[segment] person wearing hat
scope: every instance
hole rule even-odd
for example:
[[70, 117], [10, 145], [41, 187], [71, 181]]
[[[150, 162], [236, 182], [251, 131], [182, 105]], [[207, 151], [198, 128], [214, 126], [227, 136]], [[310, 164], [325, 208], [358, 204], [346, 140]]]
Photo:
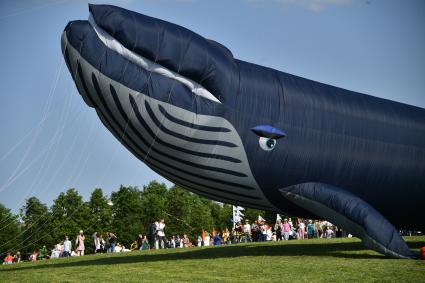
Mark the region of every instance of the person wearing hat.
[[77, 255], [80, 256], [84, 256], [85, 247], [84, 245], [85, 237], [82, 229], [81, 231], [80, 229], [79, 234], [76, 238], [76, 247]]

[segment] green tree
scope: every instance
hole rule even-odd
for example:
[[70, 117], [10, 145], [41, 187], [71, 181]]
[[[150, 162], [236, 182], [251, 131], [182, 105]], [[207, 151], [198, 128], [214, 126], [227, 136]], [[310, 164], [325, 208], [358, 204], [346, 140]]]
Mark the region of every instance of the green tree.
[[258, 216], [265, 217], [265, 211], [249, 208], [245, 208], [244, 212], [243, 210], [244, 218], [250, 221], [250, 223], [252, 223], [258, 219]]
[[142, 221], [142, 216], [144, 212], [142, 208], [143, 203], [142, 200], [142, 192], [135, 187], [126, 187], [121, 185], [118, 191], [111, 194], [112, 210], [113, 219], [112, 220], [111, 230], [118, 238], [118, 242], [122, 243], [126, 246], [129, 246], [136, 238], [138, 234], [146, 231], [145, 225]]
[[190, 225], [194, 228], [189, 234], [193, 239], [198, 235], [204, 230], [211, 232], [214, 228], [214, 220], [212, 216], [210, 206], [206, 205], [205, 200], [199, 196], [191, 193], [192, 198], [188, 213], [189, 213], [189, 221]]
[[232, 222], [232, 215], [233, 211], [232, 209], [232, 205], [227, 204], [223, 204], [219, 212], [218, 219], [216, 223], [217, 227], [219, 227], [221, 230], [227, 228], [231, 229], [233, 225]]
[[20, 236], [20, 225], [18, 220], [18, 216], [11, 213], [10, 209], [7, 209], [4, 205], [0, 204], [0, 221], [1, 225], [0, 230], [0, 255], [3, 255], [9, 251], [15, 252], [19, 249], [21, 237]]
[[112, 211], [111, 207], [108, 203], [108, 197], [104, 196], [103, 192], [101, 188], [96, 188], [92, 193], [88, 205], [92, 220], [94, 223], [91, 227], [90, 232], [106, 232], [110, 227], [112, 219]]
[[22, 234], [22, 248], [23, 252], [30, 252], [34, 250], [37, 250], [42, 247], [43, 244], [52, 244], [52, 239], [51, 232], [49, 228], [50, 221], [51, 219], [51, 215], [46, 205], [42, 203], [37, 197], [31, 197], [27, 199], [25, 205], [21, 209], [22, 218], [23, 222], [24, 230]]
[[148, 185], [143, 187], [142, 198], [142, 212], [144, 225], [147, 226], [154, 221], [156, 221], [161, 218], [165, 218], [166, 214], [165, 213], [166, 209], [168, 189], [164, 183], [160, 183], [156, 181], [151, 181]]
[[[55, 241], [59, 241], [64, 239], [65, 235], [67, 235], [74, 240], [80, 229], [84, 231], [91, 228], [96, 219], [93, 219], [88, 205], [84, 202], [82, 197], [76, 189], [72, 188], [63, 193], [62, 191], [54, 201], [51, 211], [52, 211], [51, 231]], [[86, 237], [86, 241], [88, 244], [90, 237]]]

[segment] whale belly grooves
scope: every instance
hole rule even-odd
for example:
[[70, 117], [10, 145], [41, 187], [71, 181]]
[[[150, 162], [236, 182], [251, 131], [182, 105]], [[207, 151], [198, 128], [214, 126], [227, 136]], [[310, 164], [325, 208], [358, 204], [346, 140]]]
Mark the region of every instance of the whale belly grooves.
[[201, 115], [156, 99], [145, 94], [131, 89], [124, 85], [104, 75], [83, 58], [76, 48], [69, 44], [65, 33], [62, 42], [65, 59], [83, 98], [89, 105], [94, 107], [103, 123], [126, 148], [155, 171], [169, 180], [182, 186], [193, 192], [219, 201], [258, 209], [275, 211], [279, 210], [266, 199], [252, 175], [242, 142], [236, 130], [226, 119], [217, 116]]

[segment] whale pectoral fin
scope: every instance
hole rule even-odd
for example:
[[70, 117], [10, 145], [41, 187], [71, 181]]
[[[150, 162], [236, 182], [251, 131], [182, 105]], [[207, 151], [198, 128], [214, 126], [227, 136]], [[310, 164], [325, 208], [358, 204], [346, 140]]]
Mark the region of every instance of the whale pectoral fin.
[[347, 191], [334, 186], [321, 183], [304, 183], [280, 189], [279, 190], [288, 200], [333, 223], [362, 240], [365, 246], [371, 249], [393, 258], [411, 258], [415, 257], [395, 228], [386, 218], [370, 205], [360, 198]]

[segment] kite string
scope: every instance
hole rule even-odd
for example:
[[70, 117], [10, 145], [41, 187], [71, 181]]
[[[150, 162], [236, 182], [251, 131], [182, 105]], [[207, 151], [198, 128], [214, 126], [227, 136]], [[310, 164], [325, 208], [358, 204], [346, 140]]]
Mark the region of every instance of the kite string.
[[[20, 236], [27, 231], [37, 223], [37, 221], [33, 223], [25, 230], [24, 230], [12, 239], [11, 239], [2, 245], [0, 245], [0, 247], [2, 247], [6, 244]], [[80, 50], [79, 57], [77, 60], [78, 62], [81, 57], [82, 42], [80, 45], [79, 52]], [[49, 220], [48, 218], [40, 227], [43, 227]], [[61, 67], [62, 67], [64, 60], [63, 58], [61, 61]], [[64, 50], [66, 50], [68, 41], [66, 44]], [[75, 70], [76, 72], [77, 70], [78, 63]], [[24, 239], [22, 243], [28, 239]], [[52, 218], [54, 214], [50, 216]]]
[[43, 119], [41, 120], [31, 128], [31, 130], [26, 133], [18, 142], [14, 143], [14, 144], [6, 153], [5, 152], [1, 158], [0, 156], [0, 161], [2, 161], [8, 157], [19, 145], [25, 141], [27, 137], [31, 135], [31, 133], [43, 123], [48, 119]]
[[[36, 158], [31, 161], [24, 169], [0, 189], [5, 189], [18, 179], [18, 177], [25, 173], [44, 153], [50, 151], [51, 147], [58, 143], [58, 139], [57, 141], [58, 134], [61, 130], [60, 125], [63, 122], [59, 122], [58, 127], [46, 147], [48, 151], [44, 150], [38, 154]], [[42, 119], [39, 123], [46, 121], [47, 112], [50, 107], [51, 101], [50, 103], [49, 98], [52, 98], [53, 93], [55, 92], [56, 86], [51, 86], [50, 90], [48, 99], [46, 101], [43, 111], [42, 115]], [[44, 159], [41, 166], [40, 166], [36, 176], [29, 189], [26, 194], [23, 194], [23, 198], [18, 202], [21, 203], [17, 206], [20, 206], [27, 193], [33, 190], [35, 183], [39, 180], [40, 174], [49, 156], [47, 155]], [[69, 114], [70, 105], [72, 94], [68, 95], [67, 102], [64, 106]], [[60, 70], [55, 72], [57, 73], [56, 80], [56, 85], [59, 80], [60, 74]], [[61, 111], [61, 116], [60, 121], [63, 121], [65, 111]], [[0, 224], [4, 224], [8, 219], [6, 217]], [[63, 64], [63, 59], [61, 59], [61, 68]], [[0, 231], [5, 228], [4, 226]], [[68, 117], [70, 115], [65, 115]]]
[[[163, 125], [165, 120], [165, 116], [162, 116], [159, 127], [157, 127], [155, 134], [146, 154], [144, 158], [143, 157], [143, 162], [145, 162], [148, 157], [153, 146]], [[177, 73], [179, 73], [181, 68], [181, 65], [185, 58], [190, 46], [192, 40], [192, 36], [188, 41], [186, 49], [180, 56], [179, 64], [177, 69]], [[174, 89], [175, 84], [176, 86], [176, 80], [173, 80], [170, 88], [166, 102], [167, 106], [169, 104], [172, 92]], [[179, 32], [180, 38], [182, 35], [180, 29]], [[157, 58], [155, 60], [155, 65], [157, 62]], [[157, 56], [158, 56], [159, 52], [157, 52]], [[151, 98], [149, 95], [149, 99]]]
[[[113, 155], [112, 155], [108, 165], [103, 171], [103, 173], [98, 182], [98, 184], [101, 182], [106, 175], [106, 173], [115, 157], [117, 150], [118, 149], [116, 149]], [[46, 225], [52, 218], [53, 220], [54, 212], [53, 215], [51, 215], [50, 219], [48, 219], [38, 228], [40, 229]], [[123, 133], [120, 139], [118, 140], [121, 142], [123, 138], [126, 133], [128, 126], [128, 120], [127, 123]], [[76, 60], [79, 61], [81, 57], [81, 55], [82, 43], [80, 44], [79, 53], [79, 58]], [[84, 203], [82, 203], [72, 214], [70, 217], [72, 218], [72, 216]], [[22, 243], [26, 241], [28, 239], [25, 239]], [[103, 53], [106, 54], [106, 51]], [[100, 75], [100, 71], [98, 71], [99, 73]], [[104, 56], [103, 54], [102, 58]]]
[[[98, 185], [101, 181], [106, 175], [107, 170], [109, 170], [110, 165], [111, 167], [112, 162], [116, 155], [117, 149], [113, 152], [115, 153], [112, 155], [107, 167], [103, 170], [103, 173], [98, 182]], [[119, 140], [121, 142], [125, 135], [128, 127], [129, 121], [128, 119], [124, 131]], [[147, 84], [148, 84], [153, 70], [150, 70], [149, 76], [148, 77]], [[80, 50], [79, 55], [81, 58], [81, 53], [82, 43], [80, 46]], [[41, 226], [44, 226], [47, 222], [49, 220], [45, 220], [47, 221]], [[106, 50], [105, 50], [103, 55], [102, 57], [106, 54]], [[155, 58], [155, 62], [157, 61], [157, 57]], [[99, 75], [100, 75], [100, 71], [98, 70]], [[158, 56], [159, 51], [158, 53], [157, 51], [157, 56]], [[171, 89], [169, 93], [169, 94], [171, 93]], [[155, 140], [154, 138], [153, 143]], [[79, 60], [78, 58], [77, 62]], [[25, 238], [24, 242], [26, 240]], [[168, 96], [170, 97], [170, 95]], [[159, 44], [158, 45], [159, 47]], [[126, 66], [127, 68], [127, 65]]]
[[[69, 180], [70, 183], [78, 183], [81, 177], [82, 172], [85, 170], [88, 161], [92, 154], [92, 151], [89, 151], [88, 144], [91, 144], [93, 139], [95, 139], [98, 133], [98, 131], [97, 131], [93, 134], [95, 127], [94, 128], [95, 123], [92, 119], [92, 124], [90, 129], [89, 132], [89, 136], [86, 141], [81, 156], [86, 156], [86, 157], [83, 162], [82, 166], [80, 166], [80, 170], [78, 172], [77, 170], [77, 175]], [[64, 186], [68, 185], [66, 183]]]
[[[56, 154], [63, 137], [64, 133], [65, 126], [69, 118], [71, 101], [73, 93], [72, 89], [68, 94], [67, 101], [64, 105], [62, 112], [61, 110], [61, 115], [55, 135], [58, 134], [58, 141], [54, 144], [53, 153], [49, 154], [45, 160], [40, 168], [39, 173], [33, 182], [30, 188], [31, 193], [36, 186], [37, 188], [36, 184], [41, 182], [49, 176], [51, 180], [55, 179], [50, 175], [48, 175], [50, 170], [49, 169], [53, 163]], [[74, 121], [76, 121], [78, 116], [74, 116]], [[45, 186], [42, 187], [46, 190], [48, 188]], [[73, 148], [68, 148], [68, 152]], [[43, 172], [43, 174], [40, 173]]]
[[[32, 183], [29, 189], [23, 196], [18, 205], [19, 208], [23, 204], [25, 197], [29, 195], [30, 193], [34, 191], [35, 184], [38, 180], [41, 172], [47, 159], [47, 155], [46, 157], [43, 161], [41, 166], [40, 166], [38, 171], [37, 176]], [[70, 122], [72, 124], [78, 120], [81, 112], [78, 112], [75, 116], [74, 121]], [[0, 231], [4, 230], [9, 225], [14, 222], [12, 220], [9, 224], [0, 228]], [[46, 191], [50, 186], [43, 186], [42, 192]], [[2, 225], [7, 222], [7, 218], [0, 223], [0, 225]], [[67, 157], [62, 160], [62, 166], [64, 162]], [[71, 148], [67, 155], [69, 156], [70, 151], [71, 153]], [[30, 206], [25, 209], [27, 209], [31, 208], [32, 204]], [[50, 179], [52, 180], [51, 183], [54, 179], [54, 178]], [[11, 220], [14, 217], [10, 217]]]
[[[35, 134], [25, 152], [14, 171], [13, 172], [9, 177], [7, 181], [0, 187], [0, 192], [2, 191], [10, 185], [9, 182], [17, 175], [19, 170], [23, 164], [32, 148], [36, 142], [43, 128], [44, 123], [40, 123], [41, 126], [37, 128]], [[50, 108], [53, 95], [56, 90], [57, 85], [62, 71], [62, 68], [64, 60], [62, 59], [60, 62], [59, 70], [57, 70], [55, 79], [50, 89], [48, 97], [42, 113], [42, 117], [41, 121], [42, 121], [46, 118]]]
[[[46, 156], [43, 161], [37, 173], [37, 174], [26, 193], [22, 194], [23, 196], [21, 200], [19, 202], [18, 207], [20, 207], [23, 203], [25, 196], [29, 195], [29, 193], [34, 191], [35, 185], [40, 179], [40, 175], [42, 170], [45, 168], [45, 164], [48, 158], [48, 156]], [[81, 110], [74, 115], [74, 119], [67, 124], [72, 125], [80, 118]], [[51, 146], [57, 143], [57, 132], [50, 141], [55, 143], [51, 144], [48, 144], [47, 148], [50, 151]], [[5, 223], [8, 219], [4, 219], [0, 224], [1, 224]], [[44, 186], [42, 190], [43, 191], [45, 191], [48, 187]], [[68, 151], [68, 156], [73, 147], [71, 147]], [[2, 227], [1, 229], [0, 227], [0, 231], [5, 228], [6, 227]], [[52, 181], [55, 179], [51, 177]], [[62, 160], [63, 163], [66, 160]], [[28, 209], [32, 206], [30, 205], [31, 206], [26, 209]], [[38, 158], [37, 156], [36, 161]], [[29, 168], [30, 166], [26, 167]], [[41, 154], [40, 157], [42, 156]]]
[[[41, 230], [41, 228], [46, 227], [46, 225], [50, 224], [52, 220], [53, 220], [56, 215], [54, 212], [51, 216], [50, 214], [50, 219], [48, 219], [43, 223], [41, 225], [35, 232], [37, 232]], [[21, 233], [17, 237], [21, 235], [27, 231], [35, 225], [40, 223], [36, 221], [37, 222], [32, 223], [26, 230]], [[30, 238], [28, 237], [22, 241], [19, 245], [23, 243]], [[78, 211], [84, 203], [81, 204], [81, 205], [77, 207], [76, 211]], [[70, 216], [69, 216], [72, 220], [72, 216], [75, 212], [74, 210], [74, 213]], [[31, 208], [31, 205], [27, 208], [26, 208], [27, 210], [30, 206]], [[39, 239], [35, 241], [39, 241], [41, 239]], [[94, 123], [91, 124], [94, 125]], [[27, 245], [28, 246], [32, 244]], [[52, 228], [55, 229], [57, 228]], [[4, 246], [3, 244], [2, 246]]]

